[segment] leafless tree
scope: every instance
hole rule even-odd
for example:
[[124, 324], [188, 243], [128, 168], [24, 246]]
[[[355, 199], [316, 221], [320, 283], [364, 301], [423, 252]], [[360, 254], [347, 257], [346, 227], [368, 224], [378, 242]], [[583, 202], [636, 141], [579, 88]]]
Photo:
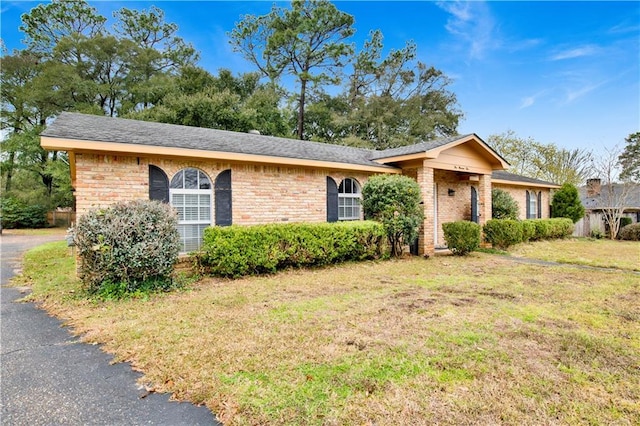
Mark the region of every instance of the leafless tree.
[[605, 223], [609, 229], [609, 237], [614, 240], [618, 233], [620, 226], [620, 220], [623, 216], [624, 210], [629, 207], [632, 197], [632, 191], [636, 185], [629, 181], [620, 181], [619, 176], [620, 171], [619, 158], [622, 149], [617, 145], [610, 149], [606, 148], [604, 154], [598, 156], [594, 156], [592, 163], [592, 177], [600, 180], [599, 196], [594, 197], [594, 204], [591, 208], [596, 209], [602, 212]]

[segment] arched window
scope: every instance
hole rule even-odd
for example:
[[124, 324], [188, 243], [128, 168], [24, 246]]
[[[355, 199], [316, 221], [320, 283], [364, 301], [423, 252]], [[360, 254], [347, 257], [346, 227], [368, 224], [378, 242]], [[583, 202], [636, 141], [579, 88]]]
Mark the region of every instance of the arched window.
[[188, 168], [180, 171], [172, 178], [170, 185], [170, 203], [178, 213], [178, 228], [182, 242], [182, 251], [187, 252], [198, 250], [201, 244], [204, 229], [212, 224], [212, 196], [211, 181], [205, 173], [195, 168]]
[[540, 218], [541, 216], [540, 206], [539, 206], [541, 199], [541, 194], [534, 191], [526, 191], [526, 201], [527, 211], [526, 213], [527, 219], [531, 219]]
[[338, 190], [338, 220], [361, 220], [361, 193], [359, 184], [354, 178], [345, 178], [340, 184]]

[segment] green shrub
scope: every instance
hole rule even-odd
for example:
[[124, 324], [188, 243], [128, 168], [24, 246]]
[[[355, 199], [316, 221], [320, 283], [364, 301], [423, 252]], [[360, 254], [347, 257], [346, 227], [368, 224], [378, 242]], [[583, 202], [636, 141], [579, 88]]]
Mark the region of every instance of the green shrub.
[[118, 297], [127, 293], [167, 288], [172, 285], [171, 277], [180, 249], [180, 239], [177, 229], [177, 216], [170, 206], [154, 201], [145, 201], [117, 204], [104, 209], [90, 211], [79, 218], [73, 233], [79, 259], [79, 277], [90, 293], [97, 293], [109, 297]]
[[621, 229], [628, 225], [632, 224], [632, 219], [629, 217], [628, 217], [625, 216], [620, 218], [620, 224], [619, 228]]
[[531, 239], [535, 241], [546, 239], [550, 232], [549, 228], [549, 224], [546, 220], [540, 219], [531, 219], [530, 221], [534, 224], [535, 228], [535, 232], [534, 237]]
[[536, 227], [535, 223], [531, 220], [525, 220], [521, 222], [521, 224], [523, 233], [522, 240], [524, 242], [528, 242], [534, 239], [535, 239], [536, 233]]
[[480, 247], [481, 237], [481, 226], [475, 223], [468, 221], [459, 221], [455, 222], [445, 223], [442, 226], [444, 234], [444, 238], [449, 249], [456, 255], [466, 255], [476, 250]]
[[604, 238], [604, 236], [603, 232], [599, 229], [592, 229], [590, 233], [590, 237], [596, 239], [600, 239]]
[[195, 255], [197, 264], [207, 273], [220, 276], [235, 277], [264, 273], [271, 273], [289, 267], [316, 266], [331, 264], [351, 260], [359, 260], [380, 258], [385, 255], [385, 231], [380, 223], [369, 221], [312, 224], [273, 224], [250, 226], [210, 227], [205, 230], [201, 250]]
[[620, 239], [624, 240], [635, 241], [640, 241], [640, 223], [632, 223], [634, 224], [629, 224], [624, 227], [620, 230], [619, 235]]
[[0, 206], [0, 215], [2, 228], [40, 228], [45, 227], [47, 223], [46, 219], [47, 207], [40, 205], [29, 205], [14, 197], [10, 196], [2, 199]]
[[364, 209], [366, 218], [381, 222], [384, 226], [391, 250], [391, 256], [398, 256], [402, 254], [404, 245], [413, 243], [418, 236], [418, 229], [424, 218], [423, 208], [420, 204], [421, 198], [420, 188], [416, 181], [406, 176], [396, 175], [377, 175], [371, 177], [364, 186], [362, 192]]
[[505, 249], [512, 245], [522, 242], [523, 238], [523, 229], [520, 221], [508, 219], [494, 219], [487, 221], [483, 228], [485, 240], [490, 243], [495, 247], [502, 249]]
[[574, 223], [578, 222], [583, 216], [584, 218], [585, 210], [579, 196], [578, 189], [573, 185], [569, 183], [565, 183], [554, 195], [552, 201], [552, 216], [555, 218], [569, 218]]
[[492, 219], [505, 219], [518, 220], [519, 208], [518, 204], [509, 193], [503, 190], [497, 188], [492, 190]]
[[547, 238], [552, 239], [560, 239], [565, 238], [571, 236], [574, 230], [574, 223], [571, 219], [567, 218], [554, 218], [550, 219], [546, 219], [550, 224], [550, 230], [549, 234]]
[[565, 238], [572, 235], [574, 228], [574, 224], [572, 220], [568, 218], [554, 218], [550, 219], [533, 219], [526, 221], [533, 223], [535, 226], [536, 231], [532, 240], [539, 240]]

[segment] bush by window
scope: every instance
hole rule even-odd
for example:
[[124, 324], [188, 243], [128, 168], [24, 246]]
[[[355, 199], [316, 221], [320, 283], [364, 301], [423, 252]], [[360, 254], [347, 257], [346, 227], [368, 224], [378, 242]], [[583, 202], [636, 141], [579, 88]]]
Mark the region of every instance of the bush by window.
[[180, 237], [177, 230], [177, 220], [174, 210], [166, 204], [156, 201], [137, 201], [129, 203], [120, 203], [104, 209], [89, 211], [78, 219], [74, 234], [74, 241], [79, 258], [79, 277], [90, 293], [101, 293], [106, 289], [118, 288], [121, 293], [135, 292], [141, 288], [165, 287], [171, 284], [171, 276], [180, 248]]
[[391, 250], [391, 256], [398, 256], [402, 254], [404, 245], [413, 243], [418, 237], [418, 229], [424, 218], [423, 208], [420, 204], [421, 198], [420, 188], [416, 181], [406, 176], [396, 175], [378, 175], [370, 177], [363, 189], [363, 203], [366, 218], [381, 222], [385, 229]]
[[501, 189], [496, 188], [492, 190], [492, 219], [508, 219], [517, 220], [518, 216], [519, 208], [518, 204], [509, 193]]

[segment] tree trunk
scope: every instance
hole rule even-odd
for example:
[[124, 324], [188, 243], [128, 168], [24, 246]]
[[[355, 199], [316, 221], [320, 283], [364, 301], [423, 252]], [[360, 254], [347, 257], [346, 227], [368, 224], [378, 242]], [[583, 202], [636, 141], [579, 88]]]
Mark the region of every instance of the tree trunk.
[[297, 133], [298, 139], [303, 140], [304, 134], [304, 114], [305, 102], [306, 88], [307, 80], [302, 78], [301, 84], [299, 104], [298, 115], [298, 120]]
[[15, 152], [11, 151], [9, 155], [7, 162], [8, 166], [7, 169], [7, 173], [5, 185], [5, 192], [7, 192], [11, 190], [12, 177], [13, 173], [14, 166], [15, 160]]

